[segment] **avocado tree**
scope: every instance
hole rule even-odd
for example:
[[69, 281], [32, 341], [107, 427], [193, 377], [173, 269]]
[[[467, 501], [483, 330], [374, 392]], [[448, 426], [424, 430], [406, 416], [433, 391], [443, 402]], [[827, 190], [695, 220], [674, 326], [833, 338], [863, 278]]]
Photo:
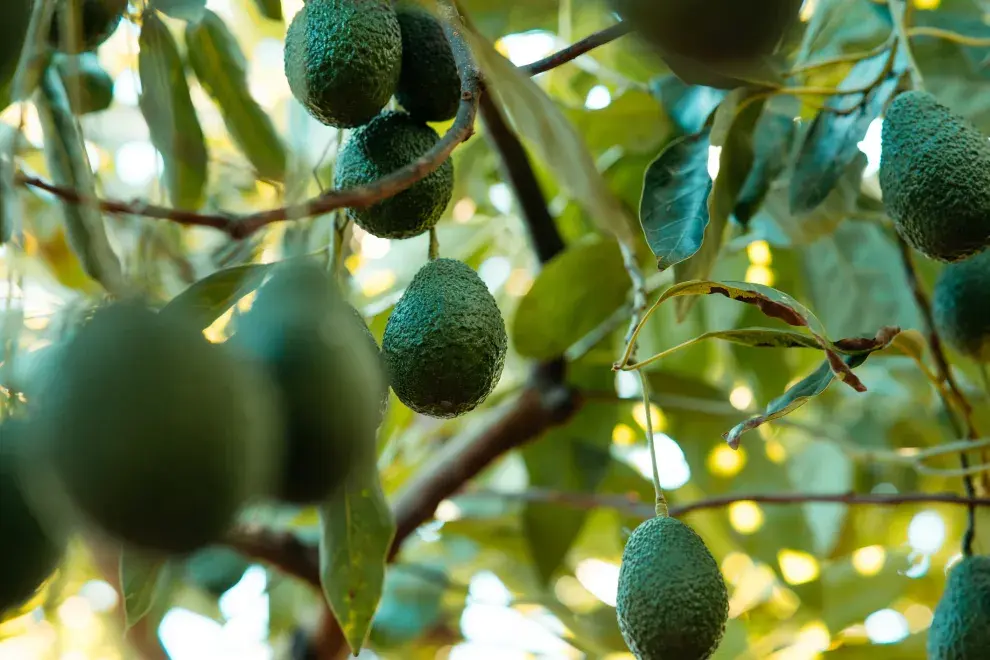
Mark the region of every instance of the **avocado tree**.
[[[976, 660], [990, 654], [990, 375], [990, 8], [984, 0], [529, 0], [7, 0], [0, 52], [0, 657], [337, 658], [854, 659]], [[247, 589], [264, 616], [245, 625]]]

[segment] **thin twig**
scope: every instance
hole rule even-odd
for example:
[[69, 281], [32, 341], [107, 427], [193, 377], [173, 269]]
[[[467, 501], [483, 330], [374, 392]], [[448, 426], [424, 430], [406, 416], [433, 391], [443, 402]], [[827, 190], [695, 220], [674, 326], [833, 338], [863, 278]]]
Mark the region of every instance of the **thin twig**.
[[933, 37], [966, 46], [981, 48], [990, 48], [990, 38], [981, 38], [964, 35], [948, 30], [933, 27], [921, 26], [908, 28], [906, 32], [909, 38], [922, 37]]
[[812, 71], [833, 66], [838, 64], [849, 63], [855, 63], [878, 55], [891, 47], [893, 39], [886, 40], [869, 51], [845, 54], [798, 66], [790, 70], [789, 75], [803, 74]]
[[540, 60], [521, 67], [524, 72], [532, 76], [548, 71], [571, 61], [599, 47], [607, 44], [629, 33], [631, 29], [628, 23], [621, 22], [590, 35]]
[[907, 29], [910, 21], [910, 16], [913, 11], [913, 5], [906, 0], [887, 0], [887, 5], [891, 14], [895, 33], [901, 48], [903, 48], [907, 60], [913, 88], [920, 91], [924, 89], [923, 78], [919, 67], [914, 57]]

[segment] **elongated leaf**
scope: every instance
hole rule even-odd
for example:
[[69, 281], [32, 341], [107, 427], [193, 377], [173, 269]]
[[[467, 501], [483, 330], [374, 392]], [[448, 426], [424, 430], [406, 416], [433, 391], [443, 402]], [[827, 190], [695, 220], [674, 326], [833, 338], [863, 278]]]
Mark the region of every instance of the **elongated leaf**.
[[263, 16], [269, 19], [279, 21], [284, 20], [281, 3], [281, 0], [255, 0], [255, 3]]
[[195, 21], [200, 19], [204, 12], [207, 4], [206, 0], [151, 0], [150, 7], [174, 18], [187, 21]]
[[670, 144], [646, 170], [640, 210], [640, 218], [649, 246], [657, 258], [658, 269], [662, 271], [696, 254], [701, 247], [709, 221], [708, 198], [712, 188], [712, 182], [708, 169], [710, 127], [699, 133], [679, 138]]
[[154, 12], [145, 12], [139, 43], [139, 75], [142, 87], [140, 107], [148, 125], [152, 142], [163, 158], [165, 186], [173, 205], [185, 209], [197, 209], [202, 205], [207, 177], [207, 153], [203, 132], [191, 100], [185, 73], [176, 42], [166, 26]]
[[[696, 254], [674, 267], [675, 282], [681, 282], [696, 279], [706, 279], [710, 276], [722, 247], [723, 237], [738, 196], [754, 161], [753, 133], [766, 99], [754, 96], [750, 88], [741, 88], [731, 92], [715, 114], [711, 140], [722, 147], [719, 157], [719, 169], [707, 200], [709, 220], [701, 247]], [[678, 317], [683, 321], [696, 297], [685, 297], [677, 301]]]
[[492, 93], [517, 130], [552, 171], [557, 181], [584, 209], [603, 230], [612, 234], [624, 245], [633, 246], [636, 240], [632, 224], [615, 195], [610, 191], [606, 182], [581, 138], [554, 101], [535, 83], [508, 60], [496, 51], [490, 42], [466, 27], [458, 26], [463, 32], [481, 69], [486, 77], [487, 93]]
[[250, 94], [244, 56], [235, 38], [219, 16], [207, 9], [201, 20], [187, 25], [186, 36], [189, 63], [204, 88], [219, 106], [230, 134], [257, 171], [265, 179], [280, 181], [284, 178], [286, 165], [285, 147], [270, 118]]
[[753, 283], [724, 281], [720, 282], [703, 280], [697, 280], [673, 285], [662, 294], [654, 306], [658, 306], [669, 299], [687, 295], [722, 295], [734, 300], [758, 307], [764, 315], [777, 319], [792, 326], [807, 328], [825, 352], [827, 357], [827, 361], [840, 379], [855, 390], [862, 392], [867, 389], [840, 356], [836, 347], [827, 337], [823, 324], [803, 305], [786, 294], [771, 287]]
[[675, 76], [669, 75], [649, 82], [650, 93], [662, 103], [668, 114], [683, 133], [699, 133], [708, 121], [710, 115], [716, 110], [727, 95], [726, 91], [704, 86], [688, 85]]
[[785, 170], [795, 136], [795, 124], [792, 116], [767, 110], [758, 121], [753, 137], [754, 147], [754, 160], [748, 176], [738, 194], [733, 214], [737, 222], [744, 228], [748, 227], [749, 222], [759, 209], [766, 197], [772, 183]]
[[385, 572], [386, 558], [395, 534], [395, 521], [382, 491], [378, 473], [373, 463], [369, 462], [355, 471], [342, 491], [320, 508], [322, 535], [320, 546], [320, 567], [322, 587], [326, 598], [354, 655], [358, 655], [365, 642], [382, 594]]
[[56, 183], [76, 190], [85, 199], [80, 203], [63, 202], [61, 206], [68, 241], [87, 274], [102, 285], [110, 293], [119, 295], [124, 293], [126, 288], [120, 263], [109, 242], [101, 213], [92, 203], [96, 196], [92, 172], [81, 131], [69, 105], [69, 100], [60, 76], [54, 68], [49, 68], [43, 77], [35, 100], [45, 140], [45, 159], [52, 178]]
[[[740, 423], [727, 432], [724, 437], [730, 446], [734, 448], [738, 447], [742, 434], [766, 423], [780, 418], [789, 414], [806, 403], [812, 398], [822, 393], [831, 383], [835, 376], [832, 360], [825, 360], [814, 372], [790, 388], [782, 395], [770, 403], [763, 414], [752, 417]], [[851, 369], [863, 363], [869, 355], [853, 355], [840, 358], [847, 369]]]
[[166, 560], [158, 558], [150, 558], [134, 550], [124, 549], [121, 553], [119, 565], [121, 590], [124, 598], [125, 624], [128, 628], [132, 627], [147, 615], [154, 605], [161, 586], [165, 582], [170, 566]]
[[[806, 213], [821, 204], [839, 181], [846, 169], [859, 154], [858, 143], [863, 139], [871, 122], [878, 117], [896, 89], [905, 65], [903, 49], [899, 49], [892, 72], [868, 94], [848, 94], [830, 97], [826, 104], [840, 112], [822, 111], [816, 117], [804, 139], [794, 167], [790, 182], [790, 206], [793, 214]], [[884, 73], [890, 56], [885, 52], [856, 64], [837, 89], [852, 90], [868, 86]]]
[[174, 298], [163, 308], [161, 313], [170, 314], [179, 314], [195, 322], [199, 328], [204, 329], [208, 327], [229, 309], [238, 300], [258, 287], [270, 268], [270, 264], [249, 264], [220, 270], [198, 281]]
[[[570, 346], [598, 326], [625, 302], [631, 283], [628, 275], [623, 266], [623, 259], [617, 243], [612, 240], [596, 240], [570, 247], [544, 266], [531, 288], [520, 302], [513, 320], [512, 333], [514, 347], [520, 355], [538, 359], [548, 359], [560, 355]], [[592, 288], [594, 296], [587, 295]]]

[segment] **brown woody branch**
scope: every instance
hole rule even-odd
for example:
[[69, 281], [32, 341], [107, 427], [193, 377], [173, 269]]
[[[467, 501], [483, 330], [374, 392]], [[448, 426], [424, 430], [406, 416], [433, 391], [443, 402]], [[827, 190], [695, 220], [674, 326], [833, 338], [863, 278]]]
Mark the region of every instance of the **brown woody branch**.
[[629, 33], [632, 29], [627, 23], [621, 22], [590, 35], [542, 59], [522, 67], [523, 71], [532, 76], [548, 71], [571, 61], [599, 47], [607, 44]]

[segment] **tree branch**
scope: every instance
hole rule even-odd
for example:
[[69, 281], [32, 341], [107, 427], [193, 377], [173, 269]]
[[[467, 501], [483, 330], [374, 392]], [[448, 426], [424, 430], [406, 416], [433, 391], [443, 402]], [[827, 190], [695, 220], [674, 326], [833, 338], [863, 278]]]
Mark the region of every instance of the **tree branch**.
[[559, 51], [547, 57], [520, 68], [530, 76], [534, 76], [565, 64], [589, 52], [594, 49], [607, 44], [629, 33], [632, 29], [627, 22], [621, 22], [590, 35]]

